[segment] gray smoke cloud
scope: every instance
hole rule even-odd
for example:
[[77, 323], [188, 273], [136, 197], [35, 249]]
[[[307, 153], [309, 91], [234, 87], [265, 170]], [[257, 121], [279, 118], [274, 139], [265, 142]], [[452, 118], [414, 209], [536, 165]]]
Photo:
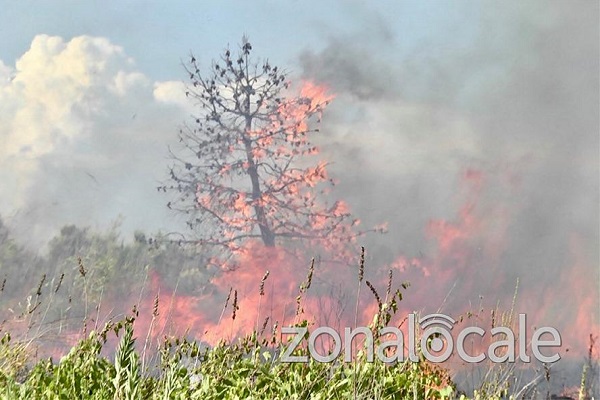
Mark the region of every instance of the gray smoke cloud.
[[[380, 28], [351, 35], [332, 35], [328, 44], [321, 51], [307, 50], [298, 57], [305, 77], [328, 85], [338, 98], [327, 111], [320, 141], [327, 159], [334, 161], [330, 171], [341, 180], [337, 194], [348, 200], [367, 225], [389, 220], [389, 235], [367, 241], [373, 258], [389, 262], [397, 253], [431, 256], [436, 251], [427, 232], [428, 221], [442, 219], [459, 225], [461, 204], [475, 203], [476, 237], [466, 239], [469, 257], [467, 265], [442, 289], [449, 290], [455, 284], [455, 304], [486, 295], [492, 301], [512, 296], [517, 278], [521, 279], [521, 293], [536, 300], [528, 305], [532, 312], [554, 297], [545, 318], [555, 317], [565, 323], [575, 323], [566, 316], [579, 313], [572, 294], [582, 291], [594, 300], [587, 316], [597, 326], [599, 319], [599, 136], [599, 44], [598, 3], [528, 2], [457, 4], [466, 13], [475, 13], [480, 22], [476, 32], [461, 40], [456, 30], [441, 31], [407, 51], [402, 49], [403, 37], [390, 37], [381, 17], [364, 25], [380, 24]], [[460, 179], [467, 170], [482, 172], [483, 184], [477, 195]], [[434, 303], [445, 296], [434, 297]]]

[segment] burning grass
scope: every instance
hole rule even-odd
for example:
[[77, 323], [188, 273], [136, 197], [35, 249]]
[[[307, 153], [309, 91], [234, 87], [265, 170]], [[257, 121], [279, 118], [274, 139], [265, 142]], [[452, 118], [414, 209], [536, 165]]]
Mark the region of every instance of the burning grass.
[[[55, 396], [63, 398], [183, 398], [187, 399], [256, 398], [406, 398], [441, 398], [449, 396], [453, 391], [452, 383], [444, 370], [426, 362], [394, 364], [370, 363], [359, 353], [353, 363], [344, 363], [340, 356], [331, 363], [322, 363], [312, 360], [305, 364], [281, 362], [280, 357], [288, 343], [275, 324], [271, 330], [266, 330], [268, 316], [259, 328], [234, 340], [221, 340], [211, 346], [201, 341], [190, 339], [190, 334], [177, 337], [165, 335], [157, 341], [152, 339], [161, 315], [159, 308], [160, 294], [155, 294], [151, 309], [139, 309], [144, 303], [136, 304], [131, 312], [118, 322], [107, 321], [100, 329], [97, 321], [89, 334], [81, 339], [57, 362], [51, 357], [32, 362], [36, 355], [27, 353], [35, 348], [34, 341], [29, 335], [36, 325], [31, 323], [22, 338], [29, 338], [27, 343], [21, 340], [13, 341], [7, 332], [1, 343], [0, 352], [1, 365], [0, 378], [3, 388], [0, 394], [7, 398], [43, 398]], [[313, 262], [306, 278], [300, 286], [296, 299], [295, 326], [312, 326], [311, 322], [303, 318], [305, 297], [312, 284], [314, 269]], [[240, 312], [237, 290], [231, 290], [227, 298], [221, 317], [229, 306], [231, 312], [229, 319], [233, 324]], [[265, 273], [257, 284], [259, 299], [265, 295], [265, 287], [269, 274]], [[78, 259], [79, 279], [87, 279], [88, 268]], [[151, 312], [150, 324], [144, 325], [140, 312]], [[307, 347], [299, 347], [293, 355], [307, 354]], [[145, 338], [140, 350], [138, 333]], [[86, 318], [82, 332], [86, 332], [88, 319]], [[36, 293], [41, 296], [41, 284]], [[41, 334], [36, 340], [44, 341]]]
[[[0, 345], [0, 398], [117, 398], [121, 399], [154, 398], [216, 399], [227, 398], [322, 398], [326, 399], [467, 398], [458, 389], [448, 370], [428, 362], [421, 354], [418, 362], [404, 361], [391, 364], [379, 361], [368, 362], [359, 342], [355, 342], [353, 361], [344, 362], [342, 353], [330, 363], [320, 363], [309, 357], [308, 363], [285, 363], [280, 359], [291, 338], [282, 336], [280, 326], [306, 326], [310, 332], [316, 324], [312, 311], [316, 303], [309, 295], [317, 275], [314, 259], [301, 283], [296, 286], [296, 297], [278, 291], [276, 302], [288, 304], [292, 314], [288, 320], [274, 321], [267, 295], [278, 272], [267, 272], [255, 276], [255, 296], [244, 302], [238, 289], [231, 287], [221, 309], [216, 311], [219, 320], [212, 325], [213, 335], [181, 329], [182, 316], [189, 318], [189, 308], [204, 297], [176, 295], [176, 290], [160, 290], [159, 277], [149, 272], [146, 276], [150, 289], [140, 295], [132, 310], [124, 314], [105, 312], [100, 296], [96, 307], [89, 307], [91, 293], [104, 292], [90, 286], [95, 285], [93, 268], [77, 257], [73, 277], [82, 297], [79, 302], [86, 315], [76, 323], [66, 321], [48, 322], [51, 306], [68, 280], [62, 273], [50, 281], [44, 276], [35, 287], [19, 319], [4, 322]], [[550, 398], [549, 384], [553, 366], [545, 365], [528, 376], [514, 362], [480, 367], [482, 378], [471, 395], [475, 398]], [[369, 327], [373, 330], [395, 323], [394, 315], [408, 285], [404, 282], [394, 292], [393, 271], [389, 271], [385, 292], [365, 278], [365, 258], [363, 249], [358, 267], [356, 306], [354, 310], [355, 327], [360, 320], [361, 290], [363, 283], [372, 299], [374, 317]], [[594, 336], [590, 336], [590, 348], [579, 387], [564, 390], [576, 398], [590, 398], [598, 383], [593, 380], [599, 368]], [[494, 309], [489, 315], [493, 324], [512, 325], [513, 311]], [[241, 318], [251, 329], [241, 335], [236, 327]], [[298, 346], [293, 355], [307, 355], [307, 346]], [[198, 327], [202, 320], [188, 322], [187, 327]], [[483, 308], [481, 315], [467, 315], [466, 318], [482, 318]], [[327, 349], [328, 342], [321, 342], [322, 349]], [[46, 297], [44, 288], [51, 288]]]

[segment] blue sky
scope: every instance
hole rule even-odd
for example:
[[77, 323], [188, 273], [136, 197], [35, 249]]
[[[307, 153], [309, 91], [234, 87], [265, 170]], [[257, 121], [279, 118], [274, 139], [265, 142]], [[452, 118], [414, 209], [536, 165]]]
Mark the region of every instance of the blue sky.
[[384, 23], [396, 40], [393, 52], [399, 57], [421, 43], [440, 41], [439, 34], [451, 29], [454, 35], [448, 46], [462, 45], [478, 28], [476, 19], [464, 19], [464, 11], [474, 15], [479, 8], [476, 3], [466, 4], [431, 1], [378, 2], [374, 5], [365, 1], [289, 1], [285, 2], [269, 1], [248, 2], [244, 1], [209, 2], [193, 1], [160, 2], [128, 1], [98, 1], [88, 2], [66, 1], [49, 1], [41, 2], [4, 0], [0, 17], [0, 59], [11, 64], [27, 50], [34, 36], [41, 33], [69, 38], [81, 35], [102, 36], [125, 48], [128, 54], [134, 58], [139, 68], [154, 79], [173, 79], [181, 76], [180, 59], [186, 58], [190, 51], [209, 60], [221, 51], [228, 43], [235, 45], [244, 33], [270, 58], [277, 62], [293, 64], [299, 51], [307, 48], [317, 50], [324, 46], [325, 40], [332, 35], [359, 35], [380, 30]]

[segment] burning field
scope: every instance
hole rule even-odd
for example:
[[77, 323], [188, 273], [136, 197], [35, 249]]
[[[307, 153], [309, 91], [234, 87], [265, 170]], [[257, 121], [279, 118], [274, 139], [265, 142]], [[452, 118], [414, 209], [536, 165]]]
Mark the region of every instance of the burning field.
[[[287, 69], [276, 50], [272, 62], [267, 52], [277, 41], [243, 36], [237, 45], [222, 46], [214, 58], [205, 47], [185, 57], [180, 74], [158, 78], [136, 63], [129, 50], [108, 37], [36, 35], [12, 65], [0, 55], [0, 214], [0, 382], [25, 393], [27, 380], [60, 375], [58, 359], [77, 364], [80, 354], [92, 354], [89, 364], [111, 376], [114, 387], [98, 389], [115, 396], [129, 384], [149, 393], [153, 384], [165, 391], [175, 375], [196, 383], [179, 386], [218, 398], [224, 394], [208, 384], [211, 377], [240, 372], [239, 378], [217, 378], [217, 386], [246, 381], [255, 396], [267, 387], [295, 387], [288, 395], [307, 389], [298, 382], [268, 384], [287, 374], [308, 380], [313, 370], [322, 394], [334, 386], [354, 395], [458, 397], [463, 389], [470, 397], [594, 396], [600, 386], [597, 341], [600, 333], [599, 182], [598, 6], [532, 3], [495, 8], [483, 3], [474, 8], [459, 5], [476, 22], [465, 24], [450, 13], [437, 21], [432, 9], [432, 28], [401, 31], [385, 14], [364, 11], [358, 18], [364, 30], [328, 32], [316, 45], [298, 46]], [[327, 326], [336, 332], [363, 327], [369, 332], [392, 326], [405, 338], [416, 334], [416, 344], [405, 341], [385, 355], [419, 353], [412, 369], [400, 357], [397, 363], [364, 363], [366, 336], [351, 344], [356, 361], [297, 365], [274, 362], [288, 341], [283, 328], [307, 327], [307, 338], [295, 355], [312, 352], [309, 333]], [[439, 366], [423, 355], [449, 348], [445, 335], [424, 336], [431, 314], [450, 331], [455, 345], [462, 330], [477, 327], [462, 344], [469, 355], [484, 354], [485, 361], [470, 362], [455, 351]], [[558, 355], [558, 362], [535, 359], [539, 329], [549, 329], [541, 341], [559, 338], [540, 352], [545, 356]], [[324, 335], [315, 341], [320, 353], [335, 351], [336, 337]], [[199, 348], [215, 350], [201, 361]]]

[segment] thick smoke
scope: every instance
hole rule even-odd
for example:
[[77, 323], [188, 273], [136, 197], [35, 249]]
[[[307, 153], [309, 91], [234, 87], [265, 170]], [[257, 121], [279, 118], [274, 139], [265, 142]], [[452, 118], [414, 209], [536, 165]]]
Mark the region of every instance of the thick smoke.
[[[390, 37], [384, 27], [364, 35], [336, 36], [320, 51], [304, 51], [299, 58], [306, 78], [316, 78], [338, 95], [325, 117], [321, 142], [328, 159], [335, 161], [330, 169], [340, 181], [338, 195], [349, 200], [354, 210], [367, 224], [389, 220], [389, 234], [368, 244], [373, 259], [388, 262], [399, 252], [412, 257], [433, 257], [441, 250], [427, 233], [431, 220], [445, 220], [469, 231], [454, 233], [466, 248], [465, 267], [444, 285], [434, 285], [445, 292], [431, 294], [434, 307], [454, 287], [451, 297], [458, 306], [486, 295], [488, 304], [511, 297], [518, 279], [526, 313], [546, 309], [539, 317], [572, 331], [579, 322], [577, 301], [591, 297], [594, 305], [585, 312], [589, 328], [598, 325], [599, 295], [598, 257], [599, 253], [599, 82], [598, 3], [506, 3], [463, 4], [465, 12], [475, 13], [481, 22], [476, 31], [461, 38], [456, 31], [439, 29], [412, 49], [402, 49], [403, 37]], [[472, 204], [468, 214], [476, 222], [466, 222], [460, 206]], [[432, 281], [445, 279], [442, 270], [433, 270]], [[438, 268], [453, 268], [452, 260], [439, 263]]]

